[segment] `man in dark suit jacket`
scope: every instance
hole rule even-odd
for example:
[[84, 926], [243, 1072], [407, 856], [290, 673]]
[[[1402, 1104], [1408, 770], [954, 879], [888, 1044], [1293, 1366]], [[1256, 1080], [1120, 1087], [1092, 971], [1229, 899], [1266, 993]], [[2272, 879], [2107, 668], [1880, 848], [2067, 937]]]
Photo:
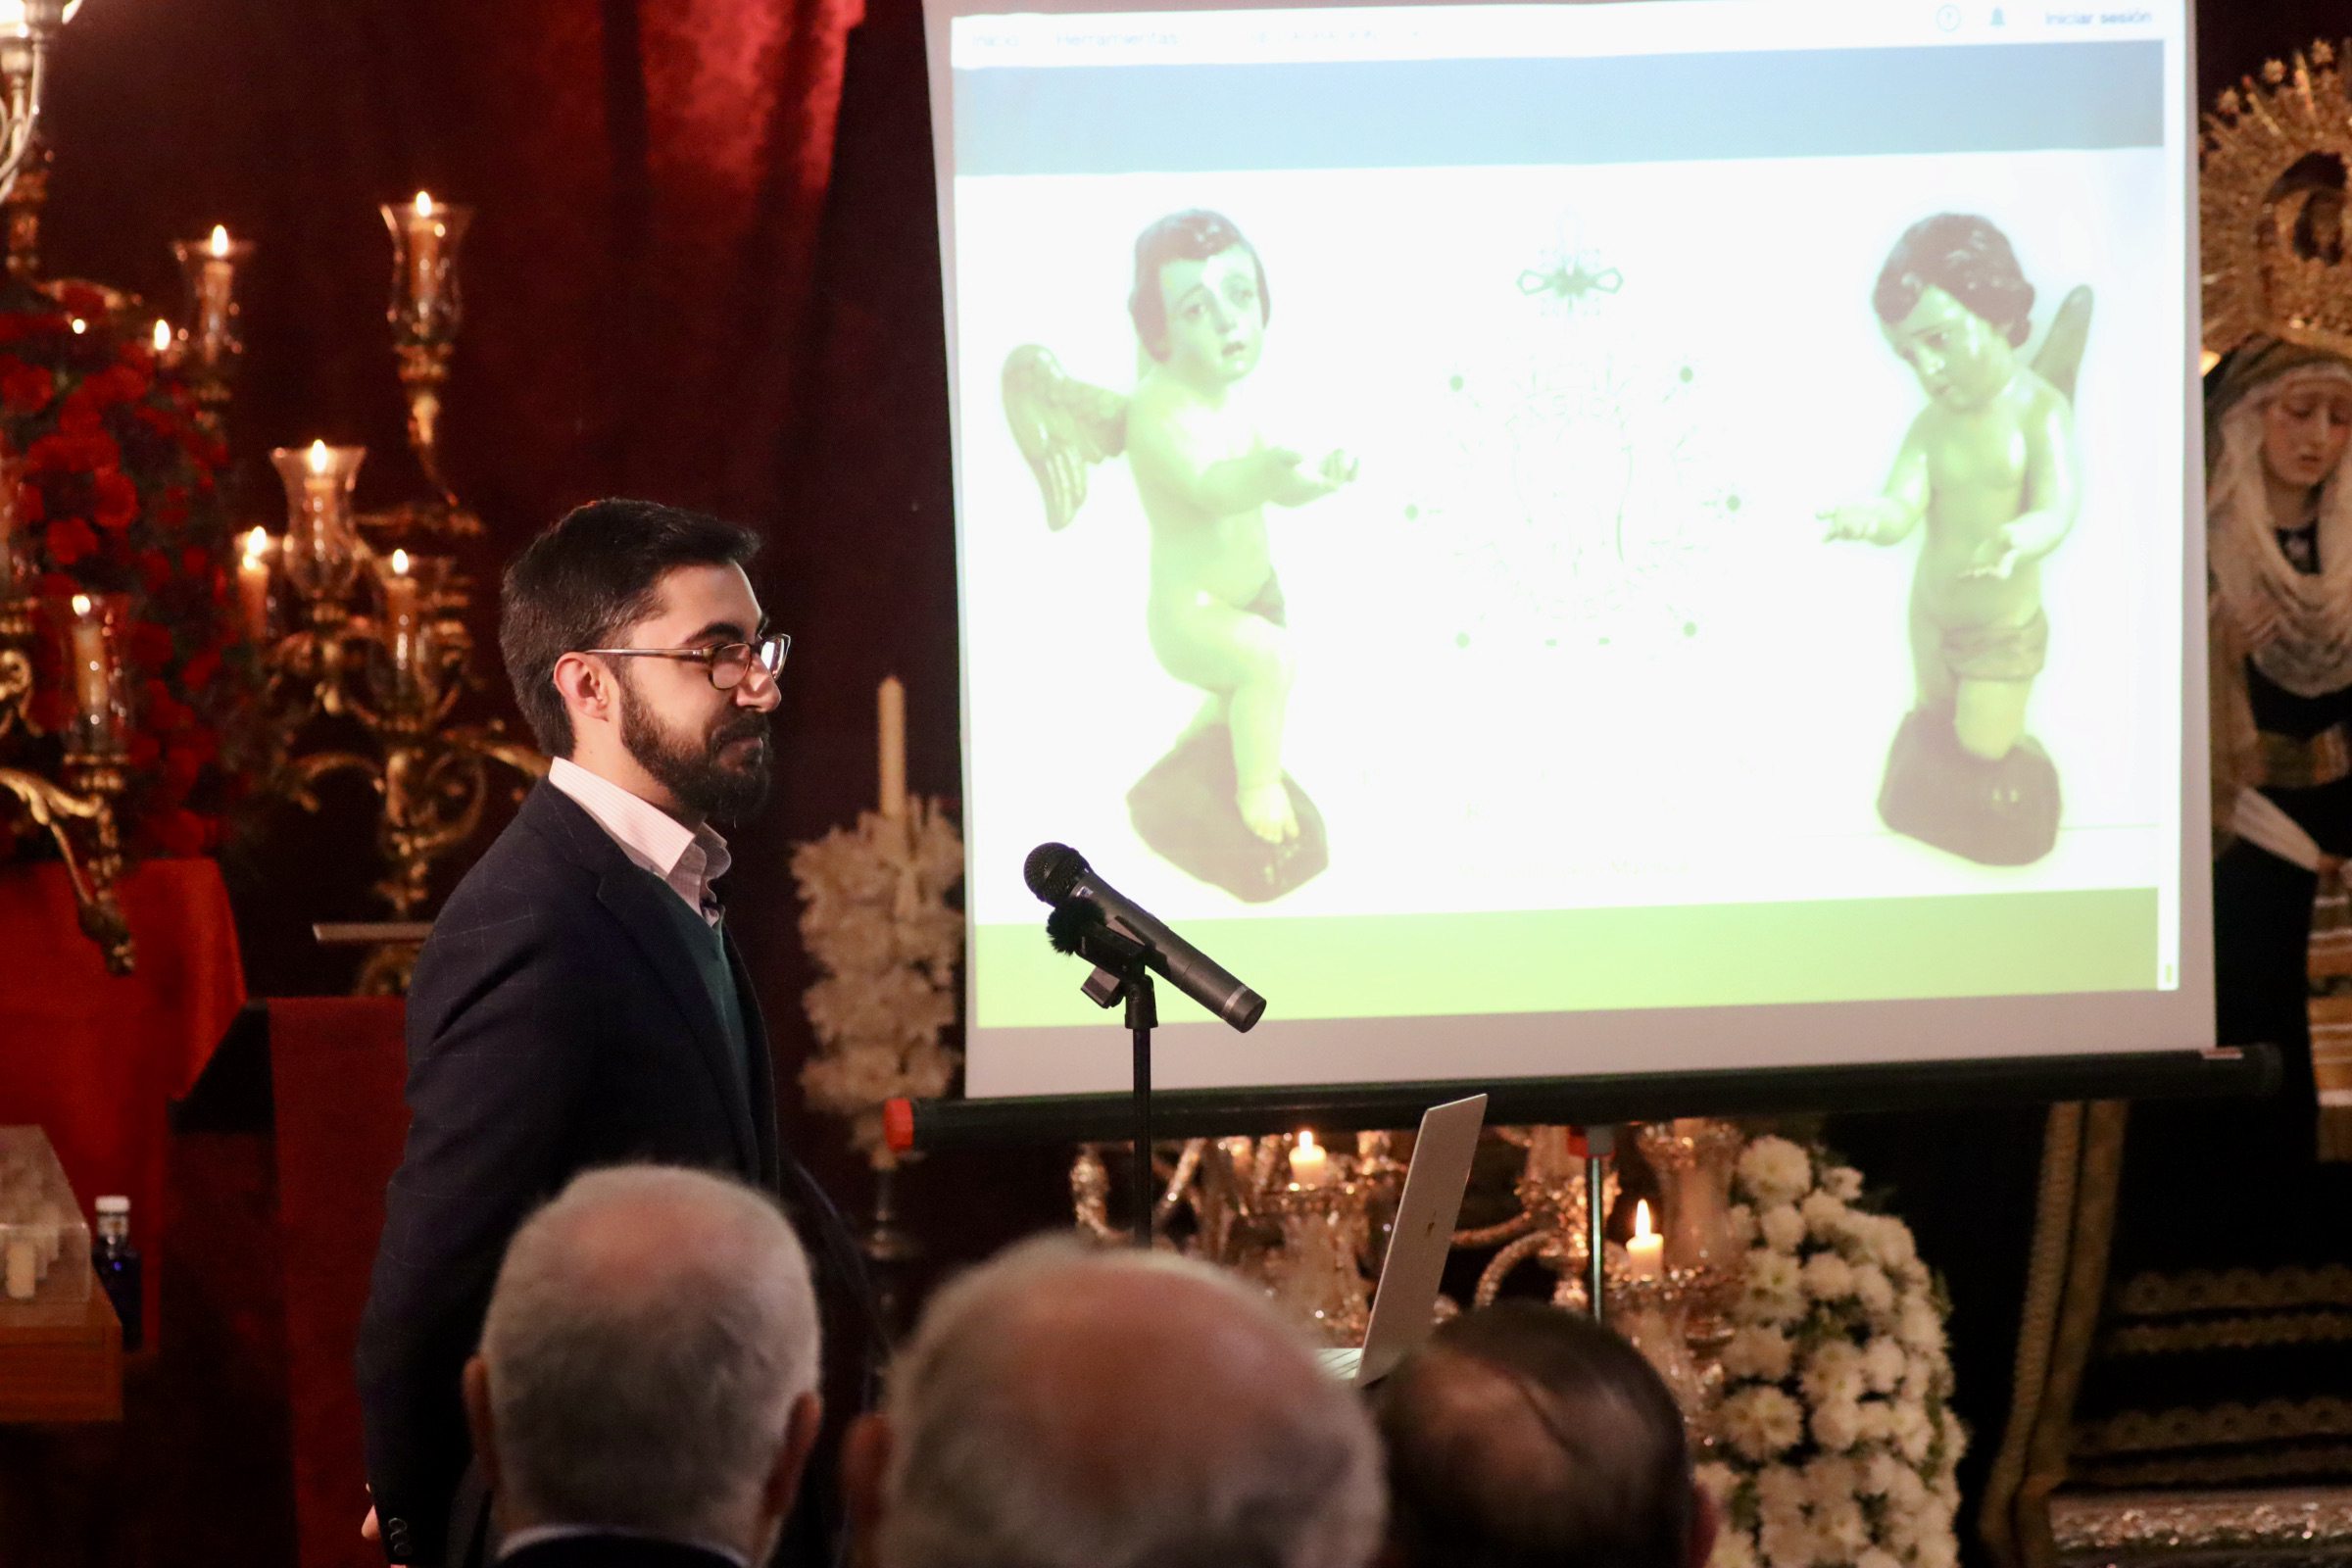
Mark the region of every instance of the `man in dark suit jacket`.
[[535, 540], [507, 571], [500, 641], [517, 701], [555, 767], [452, 895], [416, 965], [408, 1010], [411, 1130], [393, 1180], [357, 1357], [373, 1510], [368, 1524], [394, 1563], [459, 1563], [477, 1548], [478, 1489], [452, 1510], [471, 1454], [458, 1390], [461, 1369], [474, 1350], [500, 1257], [520, 1221], [581, 1169], [634, 1159], [709, 1168], [774, 1193], [783, 1177], [823, 1204], [777, 1143], [772, 1067], [757, 1003], [710, 888], [729, 859], [711, 817], [740, 822], [762, 804], [772, 768], [766, 729], [789, 638], [770, 635], [743, 568], [759, 537], [715, 518], [629, 500], [580, 507]]
[[507, 1250], [485, 1319], [480, 1351], [465, 1367], [465, 1404], [483, 1467], [496, 1486], [502, 1568], [750, 1568], [764, 1562], [781, 1529], [820, 1424], [818, 1316], [807, 1258], [775, 1204], [738, 1184], [696, 1171], [634, 1164], [587, 1173], [523, 1224]]

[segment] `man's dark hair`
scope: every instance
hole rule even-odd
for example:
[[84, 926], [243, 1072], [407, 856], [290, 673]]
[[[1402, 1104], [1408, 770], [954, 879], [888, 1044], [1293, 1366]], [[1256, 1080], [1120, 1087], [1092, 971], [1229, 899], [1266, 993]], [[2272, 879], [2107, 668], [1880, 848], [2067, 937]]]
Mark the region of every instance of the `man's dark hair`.
[[1873, 303], [1879, 318], [1890, 325], [1901, 322], [1916, 307], [1926, 287], [1938, 287], [1968, 309], [2001, 330], [2013, 346], [2023, 346], [2031, 330], [2030, 316], [2036, 292], [2026, 279], [2007, 236], [1988, 220], [1977, 216], [1946, 213], [1926, 219], [1907, 230], [1892, 249], [1877, 281]]
[[1136, 240], [1134, 283], [1129, 302], [1130, 314], [1144, 347], [1156, 360], [1165, 360], [1169, 350], [1167, 321], [1160, 275], [1165, 264], [1178, 260], [1205, 261], [1237, 246], [1249, 251], [1255, 268], [1262, 323], [1270, 321], [1270, 295], [1262, 259], [1231, 220], [1213, 211], [1194, 209], [1165, 216], [1147, 227]]
[[499, 642], [516, 701], [544, 753], [568, 758], [575, 744], [570, 718], [551, 676], [564, 653], [612, 644], [612, 638], [657, 609], [661, 577], [677, 566], [744, 564], [762, 541], [747, 528], [706, 514], [640, 500], [607, 499], [576, 508], [535, 538], [508, 567], [503, 584]]
[[1393, 1543], [1409, 1568], [1687, 1568], [1696, 1495], [1681, 1414], [1670, 1392], [1638, 1350], [1591, 1318], [1528, 1301], [1503, 1301], [1451, 1321], [1376, 1389], [1375, 1411], [1387, 1448]]

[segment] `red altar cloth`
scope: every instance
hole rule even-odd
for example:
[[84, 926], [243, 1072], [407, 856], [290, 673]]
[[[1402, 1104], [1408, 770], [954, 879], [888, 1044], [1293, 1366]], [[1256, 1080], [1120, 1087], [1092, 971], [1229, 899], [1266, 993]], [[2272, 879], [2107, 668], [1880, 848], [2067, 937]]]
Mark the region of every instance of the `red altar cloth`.
[[145, 1329], [150, 1347], [161, 1338], [159, 1279], [164, 1203], [167, 1101], [187, 1095], [246, 995], [229, 905], [218, 867], [211, 859], [147, 860], [123, 877], [117, 890], [136, 946], [134, 974], [110, 977], [98, 947], [80, 933], [66, 868], [56, 862], [0, 870], [0, 1124], [42, 1124], [84, 1208], [99, 1195], [118, 1193], [130, 1197], [133, 1239], [144, 1254]]

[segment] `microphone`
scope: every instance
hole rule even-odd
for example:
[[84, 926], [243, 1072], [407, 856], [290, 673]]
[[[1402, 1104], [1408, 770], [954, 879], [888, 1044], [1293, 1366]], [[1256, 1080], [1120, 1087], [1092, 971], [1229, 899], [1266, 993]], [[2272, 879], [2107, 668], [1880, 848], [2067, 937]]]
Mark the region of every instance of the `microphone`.
[[1100, 879], [1080, 853], [1059, 843], [1046, 843], [1029, 853], [1023, 874], [1031, 892], [1060, 914], [1074, 906], [1142, 948], [1142, 959], [1186, 995], [1238, 1031], [1249, 1031], [1265, 1011], [1263, 999], [1174, 932]]

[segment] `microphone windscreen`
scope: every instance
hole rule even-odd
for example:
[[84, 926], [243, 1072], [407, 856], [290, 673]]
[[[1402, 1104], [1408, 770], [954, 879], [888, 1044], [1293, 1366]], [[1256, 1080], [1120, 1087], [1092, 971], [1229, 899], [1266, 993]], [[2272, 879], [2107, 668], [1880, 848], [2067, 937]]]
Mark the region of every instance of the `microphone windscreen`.
[[1049, 842], [1036, 847], [1026, 858], [1024, 872], [1026, 885], [1037, 898], [1051, 905], [1057, 905], [1067, 899], [1079, 878], [1089, 869], [1088, 863], [1078, 852], [1062, 844]]

